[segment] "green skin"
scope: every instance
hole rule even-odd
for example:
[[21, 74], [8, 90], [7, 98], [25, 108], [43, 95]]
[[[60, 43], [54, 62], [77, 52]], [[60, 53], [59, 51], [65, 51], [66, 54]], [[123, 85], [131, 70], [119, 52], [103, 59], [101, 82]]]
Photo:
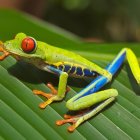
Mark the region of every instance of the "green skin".
[[[14, 54], [20, 57], [24, 60], [24, 59], [40, 68], [40, 65], [38, 65], [38, 61], [41, 61], [45, 63], [50, 65], [51, 64], [59, 63], [63, 62], [67, 62], [71, 64], [73, 63], [92, 70], [98, 73], [107, 77], [111, 78], [111, 74], [107, 71], [103, 69], [97, 65], [93, 63], [82, 57], [81, 56], [69, 51], [63, 49], [57, 48], [45, 43], [40, 41], [36, 41], [37, 43], [37, 48], [35, 52], [30, 54], [23, 52], [21, 48], [21, 43], [24, 38], [28, 36], [23, 33], [20, 33], [16, 35], [15, 39], [10, 41], [6, 41], [4, 44], [6, 50], [12, 54]], [[28, 58], [29, 60], [29, 61], [27, 60]], [[41, 69], [43, 69], [42, 66]]]
[[[49, 65], [58, 65], [62, 63], [78, 66], [89, 69], [98, 73], [99, 74], [104, 76], [108, 78], [110, 82], [111, 78], [112, 80], [112, 76], [109, 72], [95, 64], [82, 57], [81, 56], [69, 51], [63, 49], [57, 48], [48, 44], [44, 43], [45, 42], [36, 41], [37, 45], [35, 52], [31, 53], [25, 53], [21, 48], [21, 44], [23, 39], [27, 37], [27, 35], [23, 33], [18, 33], [15, 37], [15, 39], [14, 40], [6, 41], [4, 44], [6, 51], [10, 52], [10, 54], [17, 57], [17, 56], [21, 59], [34, 65], [40, 69], [45, 70], [51, 72], [47, 67]], [[65, 94], [65, 92], [67, 81], [68, 74], [66, 72], [62, 72], [60, 76], [59, 84], [58, 89], [58, 93], [54, 100], [62, 100]], [[70, 75], [73, 76], [77, 76], [74, 74]]]
[[[84, 58], [79, 55], [73, 53], [63, 49], [57, 48], [43, 42], [37, 41], [36, 42], [37, 46], [35, 51], [31, 53], [26, 53], [22, 50], [21, 45], [23, 39], [27, 37], [27, 35], [23, 33], [18, 33], [15, 38], [15, 39], [8, 41], [5, 42], [3, 46], [4, 46], [4, 49], [12, 55], [17, 57], [34, 65], [40, 69], [52, 72], [49, 68], [47, 67], [51, 65], [58, 66], [61, 64], [66, 64], [77, 67], [81, 67], [82, 69], [86, 68], [106, 77], [107, 77], [108, 81], [112, 80], [112, 75], [106, 70], [91, 62]], [[72, 126], [74, 127], [69, 129], [72, 131], [84, 121], [96, 114], [98, 112], [108, 104], [113, 101], [118, 94], [118, 92], [114, 89], [108, 89], [110, 90], [101, 91], [92, 95], [92, 93], [90, 96], [86, 96], [81, 99], [77, 98], [80, 96], [78, 94], [68, 101], [66, 105], [68, 109], [73, 110], [78, 110], [89, 107], [96, 103], [101, 101], [106, 100], [103, 104], [99, 105], [96, 109], [90, 112], [80, 116], [76, 117], [76, 123]], [[49, 104], [54, 101], [58, 101], [63, 99], [65, 95], [67, 82], [68, 74], [68, 73], [62, 71], [59, 75], [60, 75], [57, 95], [52, 96], [52, 98], [48, 99], [43, 105], [45, 106]], [[129, 53], [127, 53], [127, 58], [131, 68], [132, 72], [138, 83], [140, 83], [140, 69], [137, 61], [135, 56], [133, 56], [133, 53], [128, 49], [122, 49], [121, 53], [125, 51]], [[85, 106], [81, 105], [81, 101], [86, 103]], [[69, 76], [78, 76], [74, 73]], [[87, 90], [86, 88], [85, 91]], [[76, 101], [74, 100], [77, 99]]]

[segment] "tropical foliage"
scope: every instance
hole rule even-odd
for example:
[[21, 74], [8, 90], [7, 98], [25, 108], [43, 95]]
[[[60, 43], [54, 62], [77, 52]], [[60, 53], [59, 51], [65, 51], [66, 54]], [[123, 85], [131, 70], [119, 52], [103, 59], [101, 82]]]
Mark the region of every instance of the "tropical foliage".
[[[49, 89], [45, 85], [45, 83], [50, 81], [57, 86], [58, 78], [52, 74], [38, 70], [38, 69], [22, 62], [17, 62], [13, 57], [9, 57], [0, 63], [0, 116], [1, 114], [0, 123], [0, 139], [30, 139], [28, 140], [35, 139], [74, 139], [97, 139], [101, 140], [106, 139], [140, 139], [140, 89], [131, 75], [131, 72], [126, 62], [114, 78], [112, 82], [103, 88], [116, 88], [119, 93], [115, 103], [114, 103], [99, 114], [83, 124], [79, 127], [78, 127], [74, 133], [68, 133], [66, 129], [69, 124], [59, 127], [55, 125], [55, 121], [63, 118], [63, 115], [68, 111], [65, 106], [65, 102], [85, 86], [90, 80], [75, 79], [69, 78], [69, 84], [71, 89], [64, 101], [52, 104], [42, 111], [37, 105], [45, 99], [34, 95], [33, 96], [32, 89], [40, 89], [49, 92]], [[10, 39], [18, 32], [23, 32], [38, 39], [56, 46], [71, 50], [78, 53], [103, 67], [105, 67], [113, 58], [123, 47], [129, 47], [133, 49], [140, 61], [140, 49], [139, 44], [117, 43], [119, 44], [102, 44], [84, 43], [80, 38], [54, 26], [36, 19], [28, 15], [14, 11], [1, 9], [0, 12], [0, 39], [4, 41]]]

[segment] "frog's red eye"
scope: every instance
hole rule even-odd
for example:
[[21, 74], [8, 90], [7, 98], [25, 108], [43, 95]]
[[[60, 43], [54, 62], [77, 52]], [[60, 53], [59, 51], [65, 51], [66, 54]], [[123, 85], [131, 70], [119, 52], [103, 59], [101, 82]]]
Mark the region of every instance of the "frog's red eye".
[[22, 40], [22, 42], [21, 47], [24, 52], [29, 53], [33, 52], [36, 48], [36, 43], [35, 39], [34, 39], [30, 37], [26, 37], [26, 38]]

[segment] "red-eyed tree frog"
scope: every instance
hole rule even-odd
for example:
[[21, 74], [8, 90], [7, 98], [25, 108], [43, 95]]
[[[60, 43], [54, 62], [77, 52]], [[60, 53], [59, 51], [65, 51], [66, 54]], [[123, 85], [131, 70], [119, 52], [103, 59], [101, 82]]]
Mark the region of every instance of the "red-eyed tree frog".
[[84, 110], [98, 103], [98, 106], [87, 111], [80, 113], [75, 116], [65, 115], [65, 119], [56, 121], [56, 125], [61, 125], [68, 122], [73, 123], [72, 125], [68, 127], [68, 131], [73, 132], [81, 123], [90, 118], [96, 114], [113, 101], [118, 94], [117, 89], [110, 89], [99, 91], [105, 84], [111, 81], [112, 77], [118, 70], [122, 64], [126, 57], [129, 64], [132, 72], [138, 84], [140, 85], [140, 69], [137, 58], [131, 49], [127, 48], [122, 49], [112, 62], [104, 69], [92, 62], [84, 58], [79, 55], [69, 51], [55, 47], [43, 42], [38, 41], [34, 38], [27, 35], [23, 33], [18, 33], [13, 40], [7, 41], [4, 43], [0, 42], [0, 51], [4, 53], [0, 56], [0, 60], [4, 60], [7, 56], [11, 55], [22, 60], [32, 64], [38, 68], [42, 70], [51, 72], [58, 75], [59, 79], [58, 90], [55, 89], [52, 84], [47, 84], [51, 91], [49, 94], [39, 90], [33, 90], [34, 93], [40, 95], [45, 96], [48, 100], [40, 104], [40, 108], [45, 108], [46, 106], [54, 101], [59, 101], [64, 98], [65, 94], [68, 90], [67, 85], [67, 80], [68, 76], [79, 77], [89, 77], [93, 78], [93, 81], [77, 94], [72, 98], [66, 102], [66, 107], [70, 110], [75, 111], [80, 110]]

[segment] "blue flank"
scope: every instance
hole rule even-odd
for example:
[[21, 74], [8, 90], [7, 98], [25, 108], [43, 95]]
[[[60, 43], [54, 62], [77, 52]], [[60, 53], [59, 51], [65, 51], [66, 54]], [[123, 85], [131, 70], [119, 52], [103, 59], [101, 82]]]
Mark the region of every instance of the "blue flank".
[[75, 65], [74, 67], [73, 65], [70, 71], [70, 73], [74, 73], [76, 69]]
[[[78, 93], [78, 94], [82, 93], [81, 94], [81, 96], [76, 99], [75, 100], [75, 101], [82, 97], [92, 94], [96, 92], [102, 88], [105, 84], [109, 82], [109, 81], [106, 77], [102, 76], [99, 76], [93, 80], [90, 84], [86, 86], [83, 90]], [[113, 62], [109, 64], [106, 68], [106, 70], [110, 72], [112, 75], [113, 76], [118, 70], [121, 66], [124, 60], [125, 60], [126, 53], [125, 51], [120, 53], [119, 53], [117, 57], [113, 60]], [[88, 88], [89, 88], [90, 85], [92, 87], [87, 91], [86, 92], [84, 91]], [[86, 93], [82, 94], [84, 92]]]
[[91, 71], [90, 70], [85, 68], [83, 71], [84, 71], [84, 76], [88, 76], [86, 77], [90, 76], [94, 76], [97, 75], [95, 72]]
[[64, 65], [64, 72], [68, 72], [70, 70], [71, 66], [67, 65]]
[[61, 75], [62, 71], [52, 66], [48, 66], [47, 68], [51, 71], [59, 75]]
[[83, 72], [81, 67], [77, 67], [76, 72], [76, 74], [81, 76], [82, 74], [83, 76]]

